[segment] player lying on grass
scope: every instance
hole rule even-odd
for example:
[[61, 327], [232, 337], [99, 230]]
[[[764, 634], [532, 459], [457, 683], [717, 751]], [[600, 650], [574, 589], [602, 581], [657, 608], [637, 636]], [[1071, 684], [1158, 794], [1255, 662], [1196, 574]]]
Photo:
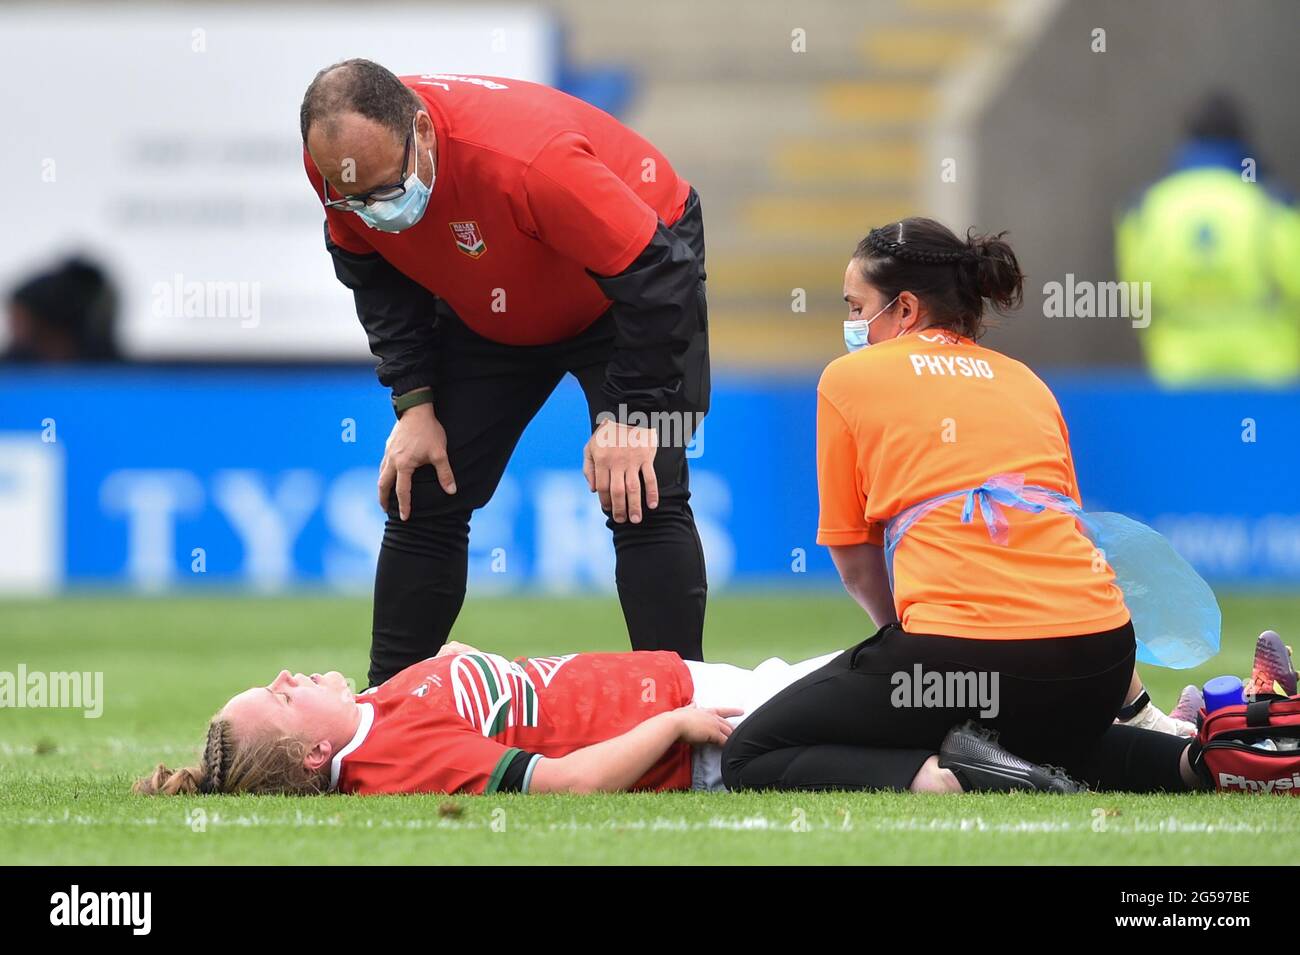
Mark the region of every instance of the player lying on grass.
[[826, 663], [834, 654], [791, 665], [773, 658], [751, 671], [729, 665], [684, 661], [673, 651], [577, 654], [511, 660], [452, 641], [434, 657], [412, 665], [379, 686], [354, 695], [339, 672], [305, 675], [283, 671], [269, 684], [236, 694], [211, 720], [200, 764], [173, 772], [162, 765], [134, 787], [143, 794], [226, 793], [412, 793], [577, 792], [721, 788], [720, 749], [745, 708], [755, 708], [781, 688]]
[[[142, 794], [234, 793], [311, 794], [582, 792], [631, 790], [722, 789], [722, 747], [745, 716], [786, 687], [855, 650], [829, 654], [792, 665], [774, 658], [751, 670], [725, 664], [683, 661], [673, 652], [584, 653], [513, 661], [451, 641], [436, 656], [409, 667], [382, 685], [354, 695], [339, 672], [305, 675], [283, 671], [270, 683], [233, 696], [212, 719], [199, 765], [172, 771], [161, 765], [134, 786]], [[949, 733], [938, 753], [927, 753], [909, 781], [884, 786], [922, 792], [953, 792], [965, 789], [1042, 789], [1068, 791], [1051, 771], [1025, 762], [986, 740], [978, 729], [960, 726]], [[1131, 758], [1154, 749], [1175, 764], [1191, 741], [1130, 727], [1116, 727], [1128, 739]], [[850, 780], [861, 764], [861, 754], [832, 754], [829, 771], [812, 789], [873, 788]], [[1088, 781], [1113, 788], [1142, 788], [1143, 779], [1129, 780], [1127, 769]], [[879, 778], [892, 778], [894, 756], [883, 752]]]

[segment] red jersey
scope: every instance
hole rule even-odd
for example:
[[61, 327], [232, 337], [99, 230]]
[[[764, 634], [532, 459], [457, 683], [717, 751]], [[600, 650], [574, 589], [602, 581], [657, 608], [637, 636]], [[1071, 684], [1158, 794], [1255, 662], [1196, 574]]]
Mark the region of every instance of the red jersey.
[[[538, 757], [557, 757], [625, 733], [651, 716], [690, 704], [695, 689], [688, 669], [676, 653], [665, 651], [593, 653], [511, 660], [491, 653], [476, 652], [430, 658], [409, 667], [381, 685], [356, 696], [363, 717], [354, 739], [334, 757], [331, 782], [340, 792], [360, 794], [428, 792], [487, 794], [495, 792], [507, 767], [522, 752], [535, 755], [527, 777]], [[691, 785], [691, 746], [676, 742], [632, 788], [647, 790], [689, 789]]]
[[[680, 216], [690, 189], [653, 145], [600, 109], [546, 86], [505, 78], [426, 73], [400, 79], [416, 92], [433, 120], [437, 144], [435, 179], [427, 208], [417, 225], [394, 235], [371, 229], [353, 211], [325, 210], [331, 241], [356, 255], [376, 252], [403, 273], [443, 299], [470, 328], [490, 340], [513, 345], [549, 344], [571, 338], [593, 323], [611, 305], [586, 270], [605, 277], [622, 272], [650, 242], [660, 219], [672, 226]], [[307, 174], [320, 197], [324, 180], [304, 148]]]

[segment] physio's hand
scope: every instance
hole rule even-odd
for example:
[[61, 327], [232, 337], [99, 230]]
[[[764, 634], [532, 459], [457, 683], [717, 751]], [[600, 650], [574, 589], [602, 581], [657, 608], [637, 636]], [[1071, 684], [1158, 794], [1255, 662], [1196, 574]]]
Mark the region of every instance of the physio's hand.
[[387, 512], [392, 491], [396, 487], [400, 518], [405, 521], [411, 513], [411, 492], [412, 474], [416, 468], [429, 464], [434, 466], [440, 484], [446, 493], [455, 494], [456, 488], [447, 455], [447, 438], [443, 427], [435, 416], [432, 405], [426, 403], [407, 409], [394, 426], [387, 441], [378, 482], [379, 503]]
[[679, 708], [672, 712], [679, 724], [679, 741], [694, 745], [723, 745], [731, 734], [734, 727], [725, 718], [742, 715], [744, 710], [735, 708], [699, 708], [691, 705]]
[[645, 506], [653, 510], [659, 503], [658, 487], [653, 465], [657, 446], [657, 434], [654, 429], [632, 427], [607, 418], [600, 422], [585, 447], [583, 470], [590, 490], [598, 494], [602, 509], [612, 513], [614, 521], [638, 523], [642, 520], [641, 477], [645, 483]]

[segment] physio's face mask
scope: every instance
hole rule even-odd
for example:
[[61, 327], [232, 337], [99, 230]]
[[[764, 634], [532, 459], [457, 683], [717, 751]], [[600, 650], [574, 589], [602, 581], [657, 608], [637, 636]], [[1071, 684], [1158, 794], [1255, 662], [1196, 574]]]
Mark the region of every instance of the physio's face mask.
[[855, 352], [870, 345], [869, 332], [870, 326], [881, 314], [890, 309], [900, 296], [896, 295], [888, 304], [879, 310], [869, 319], [844, 320], [844, 337], [846, 348], [850, 353]]
[[[436, 174], [431, 150], [427, 152], [431, 168], [430, 185], [425, 185], [419, 177], [418, 151], [417, 149], [414, 170], [400, 186], [400, 193], [389, 198], [375, 198], [390, 190], [397, 192], [397, 187], [389, 187], [375, 191], [368, 203], [345, 200], [333, 202], [357, 214], [368, 227], [386, 233], [397, 233], [410, 228], [419, 222], [426, 210]], [[412, 141], [416, 141], [416, 132], [413, 122]]]

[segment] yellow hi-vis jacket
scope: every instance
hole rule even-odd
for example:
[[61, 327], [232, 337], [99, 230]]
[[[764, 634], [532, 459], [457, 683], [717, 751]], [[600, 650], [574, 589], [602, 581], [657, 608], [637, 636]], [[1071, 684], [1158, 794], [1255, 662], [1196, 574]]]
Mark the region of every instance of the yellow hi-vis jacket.
[[1241, 165], [1220, 162], [1183, 167], [1154, 184], [1117, 223], [1116, 251], [1119, 279], [1130, 282], [1150, 282], [1151, 324], [1138, 332], [1152, 374], [1164, 385], [1183, 385], [1230, 381], [1281, 384], [1300, 379], [1300, 212], [1268, 191], [1267, 187], [1244, 178]]

